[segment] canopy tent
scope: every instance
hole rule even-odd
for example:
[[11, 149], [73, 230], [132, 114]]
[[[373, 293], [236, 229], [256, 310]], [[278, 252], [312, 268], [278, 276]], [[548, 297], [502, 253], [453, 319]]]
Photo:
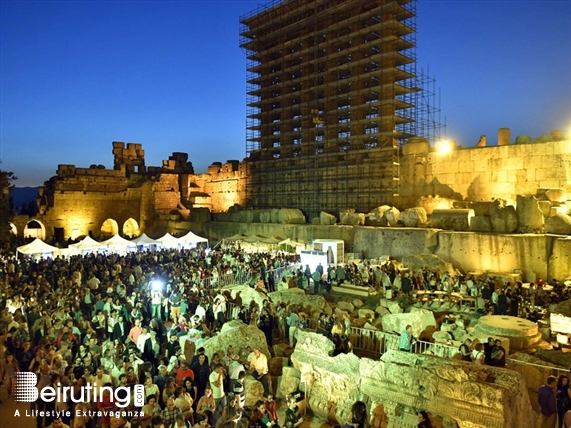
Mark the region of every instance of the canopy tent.
[[193, 247], [197, 245], [198, 243], [205, 242], [208, 244], [208, 239], [199, 236], [195, 234], [191, 231], [190, 230], [187, 234], [179, 238], [178, 239], [182, 246], [186, 248], [187, 247]]
[[157, 245], [161, 245], [159, 241], [156, 240], [151, 238], [144, 233], [142, 235], [130, 241], [138, 247], [143, 248], [147, 248], [151, 249], [156, 247]]
[[54, 246], [50, 245], [37, 238], [35, 240], [28, 244], [18, 247], [17, 248], [17, 252], [28, 255], [32, 255], [36, 258], [44, 257], [54, 257], [54, 255], [58, 255], [60, 253], [60, 249]]
[[293, 247], [304, 247], [308, 244], [307, 243], [299, 241], [296, 241], [289, 238], [286, 239], [279, 242], [279, 245], [285, 245]]
[[168, 231], [165, 235], [160, 238], [157, 239], [160, 245], [161, 245], [166, 248], [172, 249], [174, 248], [178, 248], [182, 244], [181, 243], [178, 238], [172, 236]]
[[119, 235], [115, 235], [111, 238], [101, 242], [100, 245], [107, 247], [108, 251], [112, 253], [116, 253], [123, 254], [130, 250], [136, 250], [136, 244], [124, 238]]
[[106, 246], [95, 240], [89, 236], [86, 236], [83, 240], [77, 243], [68, 245], [71, 253], [75, 252], [77, 254], [84, 254], [92, 252], [98, 252], [106, 249]]

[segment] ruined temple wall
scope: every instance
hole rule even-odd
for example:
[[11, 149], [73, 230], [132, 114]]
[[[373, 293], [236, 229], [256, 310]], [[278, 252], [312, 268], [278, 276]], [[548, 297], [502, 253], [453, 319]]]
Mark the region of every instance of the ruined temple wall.
[[[208, 172], [203, 174], [189, 175], [187, 179], [189, 184], [187, 186], [191, 201], [194, 198], [194, 207], [201, 208], [207, 208], [216, 213], [227, 212], [233, 205], [238, 204], [245, 207], [246, 199], [246, 167], [245, 163], [229, 162], [223, 165], [214, 164], [209, 167]], [[192, 193], [201, 194], [204, 196], [192, 197]]]
[[404, 207], [411, 207], [420, 196], [431, 195], [438, 195], [455, 199], [484, 200], [488, 201], [494, 198], [502, 198], [508, 200], [515, 200], [517, 194], [535, 194], [538, 188], [565, 188], [571, 192], [571, 140], [565, 141], [456, 149], [448, 154], [440, 154], [436, 152], [416, 152], [401, 156], [400, 204]]
[[[512, 272], [516, 269], [523, 269], [523, 280], [532, 280], [536, 277], [545, 279], [553, 277], [549, 267], [553, 244], [557, 237], [548, 235], [536, 235], [532, 234], [518, 235], [488, 234], [484, 233], [438, 231], [438, 246], [434, 254], [451, 263], [456, 267], [461, 267], [467, 271], [481, 271], [490, 270], [496, 272]], [[567, 265], [566, 275], [571, 275], [571, 270]]]
[[117, 221], [121, 234], [123, 225], [127, 219], [133, 218], [139, 223], [141, 193], [140, 189], [128, 189], [121, 192], [99, 192], [91, 191], [87, 192], [69, 191], [57, 192], [53, 195], [56, 209], [49, 209], [41, 220], [46, 226], [46, 236], [51, 237], [54, 233], [54, 228], [64, 228], [64, 239], [69, 238], [72, 232], [76, 235], [88, 235], [90, 230], [95, 238], [99, 237], [102, 224], [109, 218]]
[[166, 212], [176, 209], [181, 199], [181, 196], [179, 182], [179, 174], [173, 174], [161, 173], [153, 183], [152, 188], [152, 193], [154, 196], [153, 200], [154, 210]]

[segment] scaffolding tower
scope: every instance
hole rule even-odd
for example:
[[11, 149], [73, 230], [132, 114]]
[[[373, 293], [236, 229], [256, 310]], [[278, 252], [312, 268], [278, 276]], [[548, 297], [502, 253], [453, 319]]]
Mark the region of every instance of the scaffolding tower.
[[416, 108], [420, 101], [425, 102], [416, 72], [416, 9], [414, 0], [286, 0], [271, 2], [240, 18], [240, 44], [247, 56], [247, 141], [246, 145], [248, 170], [246, 186], [247, 205], [256, 208], [300, 208], [311, 218], [318, 216], [321, 211], [334, 212], [353, 208], [360, 212], [367, 212], [383, 204], [398, 205], [400, 172], [399, 153], [402, 142], [413, 136], [422, 136], [431, 121], [419, 120], [418, 115], [427, 113]]

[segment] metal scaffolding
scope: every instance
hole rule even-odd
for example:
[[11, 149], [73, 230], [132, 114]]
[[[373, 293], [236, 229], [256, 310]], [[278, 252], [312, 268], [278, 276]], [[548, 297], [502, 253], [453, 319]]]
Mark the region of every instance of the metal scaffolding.
[[259, 208], [300, 208], [311, 218], [318, 216], [321, 211], [334, 212], [351, 208], [364, 213], [382, 204], [398, 205], [400, 172], [399, 155], [401, 143], [412, 136], [422, 136], [428, 122], [418, 119], [418, 113], [427, 114], [424, 110], [417, 109], [422, 91], [416, 71], [415, 0], [286, 0], [281, 2], [275, 1], [240, 18], [240, 44], [247, 56], [247, 160], [249, 169], [246, 187], [248, 206]]

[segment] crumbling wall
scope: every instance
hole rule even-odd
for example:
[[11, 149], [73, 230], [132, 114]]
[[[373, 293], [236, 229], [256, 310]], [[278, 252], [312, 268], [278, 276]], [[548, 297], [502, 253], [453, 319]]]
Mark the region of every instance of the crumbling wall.
[[301, 390], [306, 391], [310, 408], [317, 415], [334, 419], [343, 424], [350, 412], [351, 406], [357, 399], [365, 401], [370, 412], [382, 405], [386, 424], [395, 428], [417, 426], [416, 411], [426, 410], [443, 421], [443, 425], [476, 428], [530, 428], [535, 426], [537, 418], [532, 409], [523, 377], [518, 372], [487, 366], [479, 366], [461, 361], [395, 351], [390, 351], [383, 355], [379, 361], [359, 358], [352, 354], [343, 354], [332, 358], [328, 354], [332, 347], [324, 341], [330, 342], [322, 336], [312, 333], [301, 332], [297, 346], [291, 357], [293, 364], [301, 373]]
[[437, 195], [454, 199], [484, 200], [488, 201], [497, 198], [515, 200], [518, 194], [535, 194], [538, 188], [564, 188], [571, 192], [571, 140], [551, 142], [468, 148], [461, 148], [446, 154], [429, 151], [429, 146], [416, 143], [409, 149], [404, 145], [401, 160], [400, 200], [402, 208], [411, 207], [420, 196]]

